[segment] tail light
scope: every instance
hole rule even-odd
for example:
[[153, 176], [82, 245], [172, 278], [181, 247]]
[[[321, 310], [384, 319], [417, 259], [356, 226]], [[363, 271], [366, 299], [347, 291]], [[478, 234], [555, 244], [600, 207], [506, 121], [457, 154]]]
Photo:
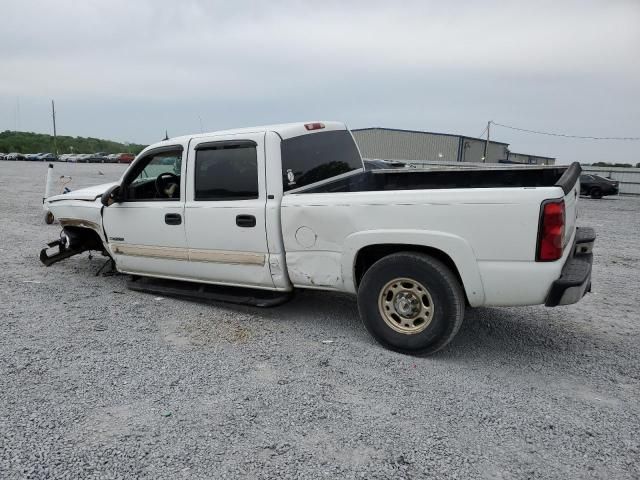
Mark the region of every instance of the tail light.
[[547, 201], [542, 204], [542, 209], [539, 226], [538, 239], [538, 246], [536, 254], [536, 261], [554, 261], [562, 258], [565, 232], [565, 207], [564, 200], [555, 200]]
[[309, 131], [321, 129], [325, 128], [325, 126], [324, 124], [319, 122], [314, 122], [316, 123], [308, 123], [304, 125], [307, 131], [308, 130]]

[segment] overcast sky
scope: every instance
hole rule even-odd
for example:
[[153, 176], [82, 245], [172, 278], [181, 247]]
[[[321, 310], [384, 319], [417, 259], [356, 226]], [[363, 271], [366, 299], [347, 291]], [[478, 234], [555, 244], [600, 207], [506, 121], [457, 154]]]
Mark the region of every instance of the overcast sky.
[[[640, 136], [640, 0], [564, 1], [408, 1], [404, 2], [350, 1], [279, 1], [115, 0], [106, 1], [28, 0], [2, 0], [0, 38], [0, 129], [51, 132], [50, 99], [56, 100], [59, 135], [89, 136], [141, 143], [160, 141], [166, 129], [171, 136], [227, 128], [316, 119], [343, 120], [352, 128], [376, 126], [422, 130], [478, 136], [488, 120], [530, 129], [593, 136]], [[511, 144], [512, 151], [558, 157], [560, 163], [601, 161], [640, 162], [640, 142], [570, 140], [526, 134], [495, 127], [491, 137]]]

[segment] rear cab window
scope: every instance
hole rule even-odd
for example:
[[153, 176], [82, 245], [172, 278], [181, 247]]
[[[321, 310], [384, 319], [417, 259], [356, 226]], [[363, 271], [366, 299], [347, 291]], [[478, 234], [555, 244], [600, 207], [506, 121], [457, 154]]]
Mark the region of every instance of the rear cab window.
[[363, 166], [361, 158], [355, 142], [348, 130], [336, 130], [303, 135], [281, 141], [283, 192], [294, 190], [354, 171], [361, 170]]

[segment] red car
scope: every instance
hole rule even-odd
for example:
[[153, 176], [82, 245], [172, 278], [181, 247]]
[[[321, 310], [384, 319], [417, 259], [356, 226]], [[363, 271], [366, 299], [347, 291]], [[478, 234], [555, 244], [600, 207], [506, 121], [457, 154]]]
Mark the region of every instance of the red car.
[[117, 156], [117, 162], [120, 163], [130, 163], [134, 160], [135, 156], [134, 154], [128, 153], [119, 153]]

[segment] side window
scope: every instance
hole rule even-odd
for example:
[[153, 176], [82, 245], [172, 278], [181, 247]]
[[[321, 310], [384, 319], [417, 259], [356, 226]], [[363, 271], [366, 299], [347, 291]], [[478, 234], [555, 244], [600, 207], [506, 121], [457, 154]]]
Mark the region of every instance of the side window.
[[255, 199], [259, 198], [257, 157], [256, 146], [254, 142], [248, 141], [244, 142], [233, 142], [204, 144], [196, 147], [195, 164], [195, 188], [194, 201], [215, 201]]
[[337, 130], [303, 135], [285, 140], [281, 142], [281, 149], [283, 176], [283, 190], [286, 191], [298, 188], [364, 167], [353, 138], [347, 130]]
[[174, 150], [167, 150], [146, 156], [136, 166], [129, 176], [133, 180], [125, 179], [126, 196], [125, 200], [134, 201], [165, 200], [179, 201], [181, 196], [180, 187], [180, 181], [182, 157], [182, 148]]

